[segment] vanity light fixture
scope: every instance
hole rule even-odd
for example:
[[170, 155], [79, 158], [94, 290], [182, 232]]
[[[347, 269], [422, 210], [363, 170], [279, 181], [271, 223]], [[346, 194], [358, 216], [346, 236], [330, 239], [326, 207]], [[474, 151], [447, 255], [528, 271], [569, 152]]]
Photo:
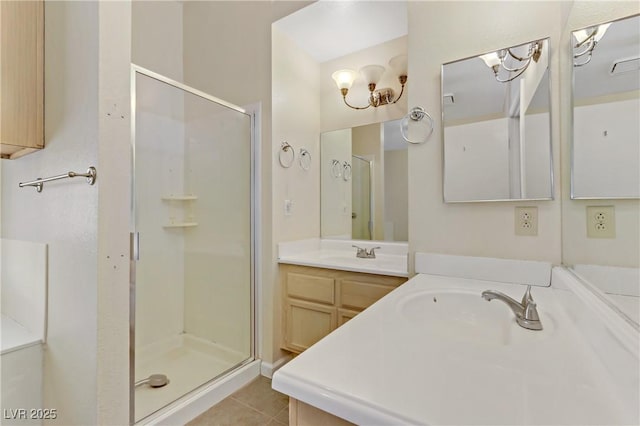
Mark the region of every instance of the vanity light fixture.
[[608, 23], [597, 26], [583, 29], [573, 32], [573, 36], [577, 42], [574, 46], [574, 59], [579, 59], [586, 55], [586, 59], [581, 62], [575, 61], [573, 66], [578, 67], [583, 66], [589, 63], [592, 58], [592, 53], [598, 43], [602, 38], [609, 27], [612, 23]]
[[[524, 73], [532, 60], [537, 63], [542, 53], [542, 41], [536, 41], [528, 44], [528, 52], [526, 56], [519, 56], [514, 53], [511, 48], [503, 49], [483, 55], [478, 56], [484, 61], [487, 66], [493, 70], [495, 77], [498, 82], [504, 83], [512, 81]], [[507, 78], [501, 78], [501, 68], [507, 72]], [[507, 65], [508, 61], [512, 65]], [[516, 73], [512, 77], [511, 73]]]
[[397, 74], [401, 87], [400, 94], [394, 100], [395, 92], [390, 88], [384, 88], [376, 90], [376, 86], [385, 71], [385, 67], [378, 65], [369, 65], [360, 69], [360, 74], [365, 78], [370, 93], [367, 106], [361, 107], [350, 105], [346, 99], [347, 94], [353, 83], [358, 76], [357, 72], [347, 69], [339, 70], [333, 73], [332, 77], [340, 90], [345, 104], [351, 108], [358, 110], [362, 110], [371, 107], [376, 108], [383, 105], [394, 104], [402, 97], [407, 79], [407, 55], [402, 54], [394, 57], [388, 62]]

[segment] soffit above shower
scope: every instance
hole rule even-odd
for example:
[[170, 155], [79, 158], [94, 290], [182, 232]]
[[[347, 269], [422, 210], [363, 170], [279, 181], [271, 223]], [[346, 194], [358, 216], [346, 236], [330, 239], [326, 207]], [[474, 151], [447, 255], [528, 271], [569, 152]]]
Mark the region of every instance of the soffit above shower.
[[274, 26], [291, 38], [316, 61], [320, 63], [337, 58], [407, 35], [408, 31], [407, 4], [403, 1], [383, 1], [379, 2], [363, 1], [333, 1], [321, 0], [275, 22]]

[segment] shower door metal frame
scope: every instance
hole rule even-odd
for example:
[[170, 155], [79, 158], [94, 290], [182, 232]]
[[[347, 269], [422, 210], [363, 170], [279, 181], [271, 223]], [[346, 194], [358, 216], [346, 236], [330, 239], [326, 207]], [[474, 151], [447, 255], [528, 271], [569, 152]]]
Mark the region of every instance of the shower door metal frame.
[[[183, 91], [246, 115], [250, 120], [250, 150], [251, 154], [250, 163], [250, 344], [249, 357], [231, 370], [235, 371], [257, 359], [258, 351], [258, 334], [257, 295], [258, 272], [260, 264], [260, 249], [258, 243], [258, 239], [260, 223], [258, 214], [260, 209], [259, 198], [260, 181], [259, 176], [259, 145], [260, 104], [254, 104], [245, 109], [152, 71], [132, 63], [130, 77], [131, 115], [131, 169], [130, 254], [130, 307], [129, 320], [130, 324], [129, 343], [129, 419], [130, 425], [135, 425], [135, 349], [136, 263], [140, 256], [139, 251], [139, 236], [136, 226], [137, 221], [135, 179], [136, 145], [136, 78], [138, 74], [151, 78]], [[230, 372], [225, 370], [221, 375], [214, 377], [178, 399], [179, 400], [210, 384]], [[175, 403], [174, 401], [158, 410], [161, 410]]]

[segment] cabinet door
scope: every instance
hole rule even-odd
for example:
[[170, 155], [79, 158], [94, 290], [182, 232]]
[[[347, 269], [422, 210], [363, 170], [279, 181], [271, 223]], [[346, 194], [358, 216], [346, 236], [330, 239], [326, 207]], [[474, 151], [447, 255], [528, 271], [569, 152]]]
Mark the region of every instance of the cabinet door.
[[347, 309], [339, 308], [338, 307], [337, 313], [338, 317], [337, 322], [338, 327], [342, 326], [344, 324], [356, 316], [359, 312], [357, 311]]
[[43, 33], [44, 5], [42, 1], [0, 1], [0, 97], [0, 155], [4, 158], [14, 158], [44, 147], [44, 142], [43, 65]]
[[320, 304], [290, 299], [286, 300], [286, 318], [285, 343], [286, 349], [298, 352], [303, 351], [315, 343], [328, 334], [337, 327], [337, 314], [335, 308]]

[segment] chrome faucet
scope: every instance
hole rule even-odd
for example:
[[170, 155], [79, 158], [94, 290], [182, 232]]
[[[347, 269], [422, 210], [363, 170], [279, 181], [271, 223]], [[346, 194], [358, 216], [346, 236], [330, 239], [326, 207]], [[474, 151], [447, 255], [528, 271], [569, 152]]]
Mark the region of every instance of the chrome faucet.
[[495, 299], [497, 299], [507, 304], [515, 314], [517, 323], [522, 327], [533, 330], [542, 330], [543, 328], [538, 315], [535, 303], [531, 295], [531, 286], [529, 285], [520, 303], [501, 292], [492, 290], [486, 290], [481, 294], [484, 299], [488, 301]]
[[356, 257], [361, 258], [376, 258], [375, 250], [377, 249], [381, 249], [381, 247], [375, 247], [368, 249], [359, 247], [355, 245], [351, 246], [357, 249]]

